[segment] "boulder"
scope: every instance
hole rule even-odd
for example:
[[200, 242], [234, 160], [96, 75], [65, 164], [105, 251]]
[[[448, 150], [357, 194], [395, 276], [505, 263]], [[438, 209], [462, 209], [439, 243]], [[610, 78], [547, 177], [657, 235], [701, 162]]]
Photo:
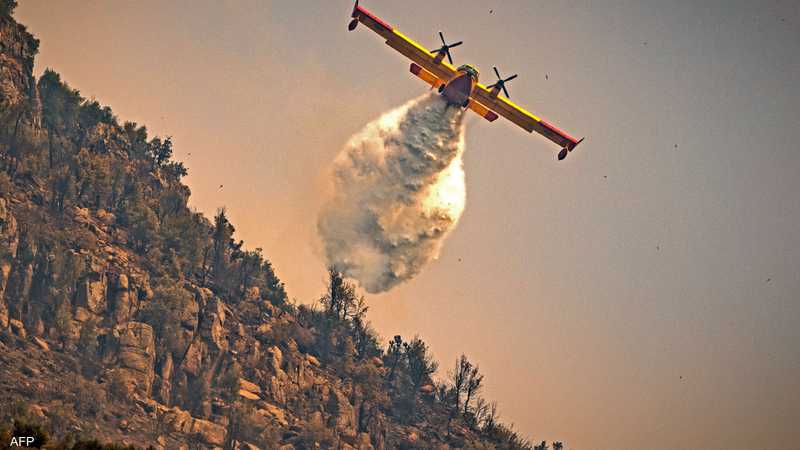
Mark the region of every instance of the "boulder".
[[106, 302], [107, 280], [105, 273], [91, 272], [78, 284], [77, 301], [77, 305], [84, 307], [94, 314], [101, 314], [105, 312], [107, 306]]
[[276, 406], [266, 402], [259, 403], [259, 409], [256, 410], [256, 414], [271, 420], [275, 422], [280, 426], [284, 428], [288, 426], [288, 422], [284, 410]]
[[99, 317], [87, 309], [80, 306], [74, 307], [74, 320], [78, 322], [85, 322], [91, 320], [97, 319]]
[[274, 374], [279, 375], [284, 373], [282, 369], [283, 356], [282, 352], [278, 346], [272, 346], [267, 350], [268, 354], [268, 366]]
[[201, 440], [206, 443], [219, 446], [224, 445], [225, 441], [226, 429], [222, 426], [206, 420], [200, 419], [194, 419], [192, 423], [191, 430], [192, 433], [196, 433]]
[[246, 399], [251, 400], [259, 400], [260, 396], [259, 395], [249, 391], [242, 389], [241, 388], [238, 392], [239, 396]]
[[280, 404], [285, 404], [287, 400], [286, 388], [284, 382], [276, 376], [271, 376], [269, 384], [269, 392], [272, 398], [273, 399]]
[[128, 277], [124, 274], [120, 274], [117, 279], [116, 287], [113, 298], [114, 320], [115, 323], [122, 323], [128, 321], [133, 315], [135, 311], [134, 301], [135, 297], [131, 295], [130, 290]]
[[154, 376], [155, 344], [155, 335], [151, 325], [139, 322], [129, 322], [115, 328], [114, 333], [117, 337], [118, 348], [117, 353], [117, 364], [119, 368], [118, 372], [122, 375], [124, 380], [133, 385], [135, 389], [149, 397]]
[[19, 337], [24, 339], [27, 335], [24, 325], [21, 321], [14, 319], [9, 319], [9, 325], [12, 332]]
[[358, 434], [355, 447], [359, 450], [374, 450], [374, 447], [372, 446], [370, 437], [368, 433], [363, 432]]
[[247, 391], [258, 394], [262, 393], [261, 392], [261, 387], [256, 384], [245, 379], [241, 378], [240, 377], [239, 382], [240, 388]]
[[350, 435], [355, 435], [356, 431], [356, 417], [355, 410], [350, 403], [348, 398], [338, 389], [331, 389], [331, 393], [326, 410], [331, 412], [336, 429], [343, 434]]
[[160, 382], [157, 393], [160, 399], [165, 403], [170, 403], [172, 389], [171, 382], [173, 370], [173, 361], [171, 353], [168, 351], [160, 369]]
[[324, 423], [322, 413], [319, 411], [315, 411], [310, 414], [307, 421], [309, 428], [318, 429], [324, 427]]
[[103, 209], [98, 209], [95, 214], [97, 218], [103, 225], [108, 226], [112, 226], [116, 222], [116, 218], [114, 214], [107, 211]]
[[203, 353], [202, 347], [203, 346], [201, 341], [195, 339], [189, 346], [180, 367], [185, 372], [194, 376], [199, 376], [202, 365]]
[[73, 211], [73, 216], [75, 221], [82, 224], [87, 224], [91, 222], [90, 213], [89, 209], [76, 206]]
[[163, 423], [168, 427], [166, 428], [179, 433], [187, 433], [191, 432], [193, 421], [193, 419], [189, 413], [179, 408], [175, 407], [176, 408], [169, 409], [163, 413]]
[[247, 293], [246, 291], [244, 300], [248, 302], [258, 302], [260, 299], [260, 291], [259, 287], [255, 286], [248, 288]]
[[211, 345], [213, 350], [221, 351], [227, 348], [227, 343], [224, 337], [224, 324], [226, 316], [222, 301], [215, 297], [209, 301], [204, 309], [202, 325], [200, 331], [200, 335]]
[[41, 349], [45, 351], [50, 351], [49, 346], [46, 341], [38, 337], [33, 337], [32, 339], [35, 344]]
[[255, 332], [255, 336], [262, 339], [267, 340], [271, 337], [272, 325], [266, 322], [261, 324], [256, 328]]
[[239, 395], [244, 398], [251, 400], [260, 400], [261, 388], [256, 384], [247, 380], [240, 378], [239, 383], [240, 386]]

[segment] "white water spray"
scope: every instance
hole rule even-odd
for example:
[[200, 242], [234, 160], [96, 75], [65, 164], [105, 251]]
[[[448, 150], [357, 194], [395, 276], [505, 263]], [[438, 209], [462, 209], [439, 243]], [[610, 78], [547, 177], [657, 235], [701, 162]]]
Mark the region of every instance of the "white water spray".
[[383, 292], [416, 276], [427, 263], [437, 258], [445, 238], [454, 228], [464, 209], [466, 196], [462, 158], [464, 147], [463, 109], [447, 105], [444, 99], [435, 94], [427, 94], [391, 111], [365, 126], [363, 130], [352, 136], [334, 162], [332, 174], [334, 193], [320, 213], [318, 225], [328, 263], [355, 280], [369, 293]]

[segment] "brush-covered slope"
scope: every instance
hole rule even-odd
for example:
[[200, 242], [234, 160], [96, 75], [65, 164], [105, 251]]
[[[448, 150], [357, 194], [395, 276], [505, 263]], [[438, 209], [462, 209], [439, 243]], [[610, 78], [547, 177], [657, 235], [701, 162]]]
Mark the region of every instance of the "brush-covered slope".
[[283, 286], [261, 249], [250, 250], [237, 240], [223, 209], [211, 220], [187, 207], [190, 191], [181, 181], [187, 169], [172, 158], [172, 141], [150, 137], [143, 126], [119, 121], [108, 108], [87, 100], [48, 69], [37, 81], [31, 73], [38, 43], [12, 16], [14, 1], [0, 0], [0, 391], [1, 445], [27, 424], [38, 423], [52, 436], [46, 448], [81, 448], [73, 437], [166, 449], [251, 449], [529, 448], [528, 444], [496, 421], [495, 409], [480, 397], [482, 375], [465, 359], [460, 360], [450, 377], [435, 375], [437, 367], [423, 341], [395, 338], [385, 346], [367, 324], [363, 299], [335, 270], [330, 272], [330, 285], [315, 309], [288, 303]]

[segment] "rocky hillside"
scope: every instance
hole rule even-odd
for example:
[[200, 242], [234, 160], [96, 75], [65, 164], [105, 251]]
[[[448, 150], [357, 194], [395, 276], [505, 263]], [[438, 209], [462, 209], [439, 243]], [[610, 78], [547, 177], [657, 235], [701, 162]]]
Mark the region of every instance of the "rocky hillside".
[[187, 170], [172, 158], [172, 141], [148, 136], [146, 128], [130, 122], [120, 123], [109, 108], [87, 100], [48, 69], [37, 81], [32, 72], [38, 41], [13, 19], [14, 0], [0, 0], [0, 393], [0, 428], [6, 437], [23, 421], [40, 423], [55, 439], [49, 448], [68, 448], [73, 436], [161, 449], [247, 449], [534, 448], [498, 421], [494, 407], [480, 397], [483, 375], [465, 358], [458, 360], [452, 374], [435, 377], [437, 367], [422, 340], [396, 337], [384, 347], [367, 323], [364, 299], [335, 271], [330, 271], [330, 286], [313, 308], [288, 303], [282, 284], [260, 249], [250, 250], [234, 238], [235, 230], [221, 209], [212, 221], [187, 207], [190, 190], [180, 182]]

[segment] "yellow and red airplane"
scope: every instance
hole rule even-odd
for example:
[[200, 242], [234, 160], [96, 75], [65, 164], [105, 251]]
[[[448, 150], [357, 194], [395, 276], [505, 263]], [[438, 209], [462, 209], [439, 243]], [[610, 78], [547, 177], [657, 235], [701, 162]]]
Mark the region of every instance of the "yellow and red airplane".
[[[478, 82], [479, 71], [468, 63], [457, 68], [453, 66], [450, 49], [462, 44], [461, 41], [447, 45], [441, 32], [442, 47], [429, 51], [394, 28], [358, 4], [356, 0], [348, 30], [353, 31], [360, 22], [384, 38], [387, 44], [413, 61], [410, 67], [411, 72], [438, 90], [441, 95], [451, 104], [470, 109], [491, 122], [502, 116], [529, 132], [535, 131], [562, 147], [557, 159], [562, 160], [584, 139], [577, 140], [544, 120], [535, 116], [509, 100], [509, 94], [504, 84], [518, 77], [515, 75], [503, 79], [495, 66], [494, 71], [498, 79], [496, 83], [486, 86]], [[501, 89], [506, 95], [500, 95]], [[445, 55], [449, 61], [444, 60]]]

